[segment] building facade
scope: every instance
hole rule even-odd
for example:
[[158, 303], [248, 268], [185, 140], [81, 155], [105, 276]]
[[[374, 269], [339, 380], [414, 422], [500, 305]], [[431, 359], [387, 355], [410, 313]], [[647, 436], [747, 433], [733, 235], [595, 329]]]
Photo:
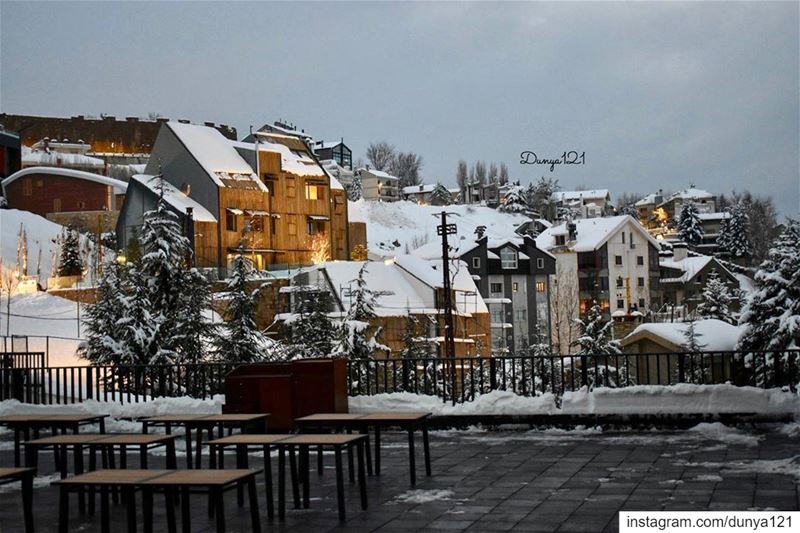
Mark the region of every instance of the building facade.
[[361, 181], [362, 196], [365, 200], [393, 202], [401, 199], [401, 191], [399, 185], [399, 178], [386, 172], [367, 168], [359, 169], [355, 172]]

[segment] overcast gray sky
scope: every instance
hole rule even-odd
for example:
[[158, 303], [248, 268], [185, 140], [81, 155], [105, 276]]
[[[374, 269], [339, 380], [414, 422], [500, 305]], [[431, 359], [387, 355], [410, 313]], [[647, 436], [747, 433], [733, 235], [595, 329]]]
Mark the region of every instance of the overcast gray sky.
[[[512, 178], [526, 183], [542, 175], [556, 176], [564, 187], [608, 187], [614, 197], [625, 191], [646, 193], [661, 187], [675, 189], [692, 184], [717, 192], [746, 189], [772, 195], [782, 214], [797, 214], [800, 204], [798, 3], [382, 3], [20, 3], [1, 1], [0, 10], [0, 111], [52, 115], [101, 114], [145, 116], [152, 111], [168, 117], [233, 124], [244, 137], [249, 126], [284, 117], [321, 139], [344, 138], [358, 159], [370, 141], [385, 140], [423, 155], [425, 180], [453, 183], [457, 159], [507, 162]], [[572, 149], [586, 153], [586, 165], [557, 168], [551, 175], [546, 167], [520, 166], [519, 153], [526, 149], [551, 158]]]

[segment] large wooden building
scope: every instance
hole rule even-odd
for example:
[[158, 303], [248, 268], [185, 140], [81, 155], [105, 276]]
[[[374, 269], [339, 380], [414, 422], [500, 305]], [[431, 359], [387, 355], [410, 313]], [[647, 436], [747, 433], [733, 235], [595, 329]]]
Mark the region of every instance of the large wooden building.
[[[222, 275], [237, 253], [249, 255], [258, 269], [274, 269], [322, 262], [331, 259], [349, 259], [349, 250], [346, 192], [337, 181], [325, 172], [303, 139], [290, 135], [271, 132], [259, 132], [254, 143], [230, 141], [214, 128], [167, 121], [163, 124], [155, 143], [146, 171], [147, 176], [160, 175], [186, 198], [200, 205], [209, 215], [201, 221], [182, 212], [184, 224], [192, 238], [197, 266], [217, 268]], [[131, 241], [142, 222], [142, 213], [155, 205], [156, 197], [145, 193], [132, 196], [123, 207], [117, 231], [120, 243], [125, 246]]]

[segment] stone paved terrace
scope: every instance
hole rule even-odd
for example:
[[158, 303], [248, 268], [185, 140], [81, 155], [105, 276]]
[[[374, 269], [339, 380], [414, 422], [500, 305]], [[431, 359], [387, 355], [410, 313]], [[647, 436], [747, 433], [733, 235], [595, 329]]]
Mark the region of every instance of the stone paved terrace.
[[[758, 509], [799, 510], [800, 500], [795, 475], [800, 476], [800, 465], [791, 462], [800, 449], [800, 427], [795, 425], [724, 430], [721, 434], [714, 425], [707, 431], [637, 431], [561, 430], [438, 431], [431, 434], [434, 477], [420, 481], [415, 492], [409, 492], [405, 436], [391, 433], [384, 437], [383, 475], [368, 479], [370, 509], [360, 511], [357, 487], [346, 482], [348, 521], [341, 526], [336, 519], [335, 477], [330, 469], [320, 478], [312, 470], [310, 510], [288, 510], [286, 522], [267, 523], [262, 475], [259, 479], [259, 497], [264, 531], [322, 532], [327, 531], [543, 531], [586, 532], [617, 531], [618, 510], [737, 510]], [[47, 484], [55, 477], [40, 477], [35, 492], [37, 532], [57, 531], [57, 492]], [[0, 532], [11, 533], [22, 531], [19, 494], [8, 485], [0, 489]], [[228, 531], [250, 531], [247, 507], [236, 509], [235, 492], [228, 492], [226, 504]], [[207, 518], [204, 498], [198, 495], [193, 503], [193, 531], [214, 531], [214, 524]], [[78, 517], [73, 504], [70, 531], [99, 531], [99, 516], [89, 519]], [[12, 462], [10, 433], [0, 434], [0, 465], [7, 466]], [[123, 506], [112, 507], [113, 530], [125, 531]], [[165, 531], [163, 499], [156, 498], [156, 531]], [[49, 453], [41, 459], [41, 474], [49, 476], [54, 471]], [[252, 455], [251, 466], [261, 466], [261, 457]], [[156, 457], [150, 462], [157, 467], [162, 458]], [[326, 457], [326, 465], [330, 468], [333, 457]]]

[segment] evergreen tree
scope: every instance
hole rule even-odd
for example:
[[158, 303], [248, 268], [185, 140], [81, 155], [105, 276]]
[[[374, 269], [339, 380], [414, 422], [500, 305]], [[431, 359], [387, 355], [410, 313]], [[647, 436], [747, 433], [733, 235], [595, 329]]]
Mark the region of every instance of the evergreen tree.
[[685, 349], [693, 354], [701, 352], [707, 345], [699, 340], [703, 335], [696, 331], [696, 326], [697, 320], [693, 317], [686, 323], [687, 325], [684, 334], [685, 341], [684, 346]]
[[730, 208], [730, 218], [722, 224], [717, 241], [720, 252], [732, 258], [740, 258], [749, 257], [752, 253], [752, 248], [749, 237], [749, 218], [745, 208], [742, 202], [737, 202]]
[[288, 324], [290, 331], [290, 343], [289, 350], [294, 358], [306, 358], [327, 357], [334, 353], [334, 344], [338, 331], [329, 315], [332, 307], [332, 299], [329, 292], [313, 287], [304, 287], [294, 293], [299, 301], [297, 302], [294, 316]]
[[612, 322], [604, 319], [600, 307], [595, 301], [593, 305], [582, 319], [575, 319], [576, 325], [580, 328], [580, 332], [577, 338], [573, 341], [572, 345], [580, 348], [578, 353], [583, 354], [599, 355], [606, 354], [620, 354], [621, 350], [618, 342], [612, 339]]
[[[800, 346], [800, 220], [788, 219], [784, 231], [777, 239], [767, 258], [761, 265], [755, 276], [756, 290], [749, 295], [743, 310], [740, 322], [746, 329], [739, 341], [739, 349], [750, 351], [773, 350], [783, 350]], [[762, 364], [759, 356], [752, 362], [757, 365]]]
[[501, 200], [498, 210], [505, 212], [523, 213], [529, 210], [528, 204], [526, 201], [524, 192], [520, 186], [512, 186]]
[[349, 201], [357, 201], [363, 197], [363, 193], [361, 180], [360, 175], [355, 175], [352, 181], [346, 188], [345, 186]]
[[256, 304], [255, 297], [259, 289], [253, 290], [248, 289], [248, 283], [256, 277], [256, 273], [251, 262], [240, 254], [234, 259], [232, 275], [227, 281], [225, 294], [228, 299], [227, 305], [223, 313], [224, 321], [221, 334], [217, 338], [217, 357], [223, 361], [244, 362], [253, 362], [265, 359], [265, 347], [271, 344], [263, 333], [256, 327]]
[[84, 265], [81, 257], [80, 234], [69, 225], [63, 233], [59, 262], [58, 273], [59, 276], [82, 276]]
[[430, 195], [430, 204], [437, 206], [444, 206], [452, 204], [452, 195], [449, 190], [439, 183], [437, 183]]
[[361, 361], [364, 367], [366, 361], [372, 359], [376, 351], [390, 351], [387, 347], [379, 342], [382, 327], [377, 327], [373, 333], [369, 336], [369, 329], [372, 321], [376, 318], [375, 307], [377, 298], [380, 293], [371, 289], [366, 281], [366, 274], [369, 262], [365, 262], [360, 268], [356, 279], [352, 280], [356, 287], [351, 290], [351, 304], [342, 326], [340, 352], [353, 361]]
[[711, 373], [710, 361], [702, 356], [702, 352], [708, 346], [700, 341], [702, 334], [696, 331], [696, 318], [692, 317], [686, 324], [686, 328], [684, 331], [684, 342], [683, 347], [688, 353], [688, 360], [684, 359], [684, 375], [689, 377], [689, 382], [696, 384], [704, 384], [710, 381]]
[[96, 290], [96, 303], [89, 306], [84, 315], [86, 341], [81, 344], [78, 352], [80, 356], [97, 365], [119, 365], [128, 351], [128, 330], [125, 323], [125, 318], [128, 307], [128, 300], [124, 290], [123, 281], [125, 274], [125, 267], [114, 261], [106, 262]]
[[733, 298], [726, 283], [720, 278], [716, 270], [712, 270], [708, 277], [707, 283], [701, 295], [702, 301], [697, 307], [696, 312], [698, 316], [705, 318], [717, 319], [732, 324], [736, 323], [732, 313], [729, 308]]
[[704, 233], [699, 216], [698, 210], [695, 204], [690, 201], [686, 201], [681, 208], [679, 224], [678, 225], [678, 232], [682, 240], [691, 246], [697, 246], [702, 240]]

